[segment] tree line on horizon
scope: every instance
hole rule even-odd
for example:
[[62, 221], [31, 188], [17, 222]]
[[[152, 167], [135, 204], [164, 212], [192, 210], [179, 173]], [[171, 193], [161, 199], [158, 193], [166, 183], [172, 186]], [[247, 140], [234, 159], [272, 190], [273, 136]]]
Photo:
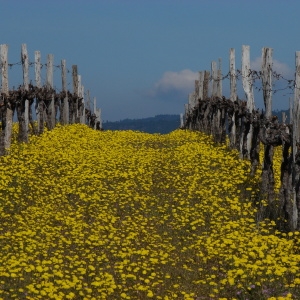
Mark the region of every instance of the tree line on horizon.
[[[161, 115], [157, 115], [153, 117], [142, 118], [136, 119], [131, 119], [127, 118], [119, 121], [107, 121], [103, 123], [103, 130], [129, 130], [140, 131], [148, 133], [155, 133], [166, 134], [171, 132], [179, 128], [180, 128], [180, 115], [172, 114], [163, 114]], [[273, 111], [273, 115], [277, 116], [280, 121], [283, 113], [281, 112], [285, 112], [288, 117], [289, 115], [289, 110], [277, 110]]]
[[138, 119], [129, 119], [129, 118], [118, 121], [107, 121], [103, 123], [103, 130], [131, 130], [144, 132], [149, 133], [157, 133], [166, 134], [180, 128], [180, 115], [170, 115], [164, 114], [166, 115], [157, 115], [153, 117], [142, 118]]

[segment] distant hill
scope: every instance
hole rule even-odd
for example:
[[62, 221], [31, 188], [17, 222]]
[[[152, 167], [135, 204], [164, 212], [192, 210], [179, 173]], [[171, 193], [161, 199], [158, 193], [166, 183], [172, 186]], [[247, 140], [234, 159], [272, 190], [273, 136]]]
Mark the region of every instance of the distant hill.
[[[144, 132], [149, 133], [158, 133], [165, 134], [174, 131], [180, 127], [180, 115], [156, 115], [155, 117], [151, 117], [138, 119], [126, 119], [118, 121], [113, 122], [107, 121], [103, 123], [103, 130], [131, 130]], [[287, 117], [288, 117], [286, 121], [288, 124], [289, 120], [289, 110], [277, 110], [272, 112], [272, 114], [278, 116], [279, 121], [282, 122], [282, 112], [285, 112]]]
[[180, 115], [157, 115], [153, 117], [138, 119], [126, 119], [114, 122], [107, 121], [103, 123], [103, 130], [132, 130], [144, 132], [149, 133], [158, 133], [165, 134], [175, 130], [180, 127]]

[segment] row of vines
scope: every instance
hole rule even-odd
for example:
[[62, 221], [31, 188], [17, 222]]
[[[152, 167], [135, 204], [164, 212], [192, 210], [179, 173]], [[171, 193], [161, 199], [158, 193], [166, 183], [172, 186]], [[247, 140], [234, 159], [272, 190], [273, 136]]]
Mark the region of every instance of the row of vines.
[[[91, 110], [90, 97], [89, 90], [87, 93], [87, 101], [85, 101], [85, 96], [84, 87], [81, 83], [81, 75], [78, 75], [77, 65], [72, 66], [73, 91], [72, 92], [67, 89], [67, 74], [66, 61], [62, 59], [60, 69], [61, 69], [62, 89], [59, 93], [53, 86], [53, 76], [54, 58], [52, 54], [48, 54], [46, 65], [47, 71], [45, 84], [41, 85], [41, 69], [42, 67], [40, 51], [35, 51], [35, 62], [30, 64], [26, 44], [22, 44], [21, 55], [21, 62], [23, 73], [23, 84], [18, 86], [18, 88], [9, 89], [8, 76], [8, 68], [15, 64], [8, 64], [8, 45], [2, 44], [0, 48], [1, 84], [0, 111], [1, 130], [0, 137], [0, 155], [6, 154], [11, 145], [12, 127], [15, 113], [19, 124], [18, 137], [18, 142], [28, 142], [29, 134], [42, 134], [45, 127], [49, 130], [53, 129], [57, 123], [64, 124], [70, 124], [77, 123], [86, 124], [92, 128], [101, 130], [102, 126], [100, 110], [96, 108], [96, 99], [94, 98], [94, 106]], [[35, 70], [35, 85], [29, 78], [29, 66], [34, 64]]]
[[[286, 124], [286, 116], [283, 112], [281, 123], [278, 117], [272, 114], [272, 79], [277, 74], [273, 71], [272, 54], [272, 48], [262, 48], [262, 69], [258, 72], [250, 69], [250, 54], [249, 46], [243, 46], [242, 59], [242, 68], [241, 72], [246, 100], [240, 100], [236, 93], [236, 74], [233, 48], [230, 53], [230, 70], [229, 74], [231, 94], [229, 100], [222, 96], [220, 70], [212, 70], [212, 76], [209, 78], [209, 71], [201, 72], [196, 84], [195, 92], [191, 94], [189, 102], [186, 106], [185, 118], [181, 128], [201, 131], [213, 136], [216, 143], [225, 143], [228, 137], [229, 147], [240, 151], [240, 157], [251, 161], [251, 175], [261, 171], [261, 180], [258, 198], [260, 201], [266, 201], [267, 205], [261, 205], [257, 217], [257, 222], [267, 217], [276, 222], [278, 229], [285, 231], [300, 230], [300, 195], [299, 191], [300, 181], [300, 173], [299, 104], [300, 99], [299, 92], [300, 83], [299, 60], [300, 53], [296, 51], [296, 79], [288, 83], [294, 87], [294, 102], [290, 110], [290, 122]], [[253, 75], [261, 80], [265, 107], [264, 111], [255, 108], [253, 92]], [[273, 158], [275, 147], [281, 147], [282, 161], [279, 172], [280, 172], [281, 185], [279, 190], [275, 189]], [[213, 80], [212, 95], [208, 97], [209, 84]], [[263, 146], [264, 157], [260, 159], [259, 154]]]

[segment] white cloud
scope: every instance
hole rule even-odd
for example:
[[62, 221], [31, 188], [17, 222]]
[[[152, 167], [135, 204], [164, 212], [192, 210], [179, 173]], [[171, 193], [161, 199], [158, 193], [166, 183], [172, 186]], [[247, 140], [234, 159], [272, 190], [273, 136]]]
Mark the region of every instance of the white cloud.
[[194, 88], [194, 83], [195, 81], [198, 77], [198, 72], [194, 72], [188, 69], [186, 69], [178, 72], [174, 72], [170, 71], [165, 72], [162, 77], [155, 85], [153, 92], [155, 94], [159, 92], [167, 92], [172, 91], [189, 92], [193, 90]]
[[[277, 60], [273, 59], [273, 70], [284, 77], [293, 77], [293, 71], [288, 65]], [[257, 57], [255, 60], [251, 61], [251, 68], [252, 70], [261, 71], [261, 67], [262, 61], [261, 57]]]

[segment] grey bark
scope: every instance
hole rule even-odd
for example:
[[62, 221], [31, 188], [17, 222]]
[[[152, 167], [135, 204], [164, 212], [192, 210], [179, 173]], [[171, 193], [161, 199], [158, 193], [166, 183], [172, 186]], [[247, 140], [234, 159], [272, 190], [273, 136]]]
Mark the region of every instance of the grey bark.
[[47, 70], [46, 83], [47, 93], [49, 96], [48, 98], [44, 99], [44, 101], [46, 105], [46, 111], [47, 119], [46, 121], [48, 129], [51, 130], [55, 127], [55, 122], [56, 116], [55, 109], [53, 83], [53, 65], [54, 57], [52, 54], [48, 54], [47, 59]]
[[[263, 94], [265, 109], [265, 126], [269, 126], [272, 125], [271, 119], [272, 117], [272, 55], [273, 49], [269, 48], [262, 48], [262, 80]], [[275, 191], [274, 193], [275, 183], [273, 167], [273, 161], [274, 147], [271, 143], [264, 144], [264, 155], [262, 177], [262, 192], [266, 197], [268, 201], [269, 209], [274, 211], [274, 206], [273, 202], [275, 199]], [[268, 128], [264, 132], [267, 136], [264, 138], [268, 138], [268, 131], [272, 131], [272, 128]], [[270, 211], [271, 215], [274, 212]]]
[[19, 126], [19, 131], [18, 138], [19, 142], [23, 142], [27, 143], [28, 141], [28, 134], [29, 112], [29, 101], [26, 96], [29, 90], [29, 75], [28, 70], [29, 66], [29, 62], [26, 44], [22, 44], [21, 57], [23, 73], [23, 88], [22, 86], [23, 91], [22, 92], [24, 96], [21, 97], [19, 103], [18, 101], [17, 107]]
[[[242, 45], [242, 83], [246, 98], [247, 102], [247, 108], [249, 113], [252, 113], [255, 108], [254, 103], [253, 85], [253, 81], [250, 72], [251, 74], [250, 63], [250, 47], [246, 45]], [[252, 125], [248, 123], [249, 121], [247, 118], [245, 121], [244, 119], [245, 129], [243, 133], [243, 134], [247, 136], [243, 136], [242, 156], [250, 159], [251, 145], [253, 132]]]
[[72, 119], [72, 123], [78, 123], [78, 70], [77, 65], [72, 65], [72, 69], [73, 87], [73, 91], [74, 97], [73, 102]]
[[60, 115], [60, 121], [63, 125], [67, 125], [69, 122], [69, 106], [67, 88], [67, 77], [66, 60], [62, 60], [61, 62], [62, 80], [62, 99]]
[[11, 145], [12, 128], [13, 118], [13, 109], [10, 102], [8, 98], [9, 97], [8, 76], [8, 45], [3, 43], [0, 47], [0, 54], [1, 76], [1, 98], [2, 129], [0, 139], [0, 155], [5, 155], [10, 147]]
[[230, 100], [231, 100], [233, 104], [230, 111], [229, 116], [229, 128], [230, 146], [231, 148], [235, 148], [236, 144], [236, 119], [235, 112], [234, 103], [237, 99], [237, 89], [236, 78], [235, 57], [235, 49], [231, 48], [230, 51]]
[[35, 78], [37, 91], [37, 95], [41, 95], [40, 96], [36, 96], [36, 108], [37, 122], [38, 128], [37, 130], [38, 134], [42, 134], [44, 130], [44, 126], [45, 118], [44, 119], [45, 113], [45, 106], [44, 99], [42, 99], [41, 94], [41, 55], [40, 51], [35, 51]]

